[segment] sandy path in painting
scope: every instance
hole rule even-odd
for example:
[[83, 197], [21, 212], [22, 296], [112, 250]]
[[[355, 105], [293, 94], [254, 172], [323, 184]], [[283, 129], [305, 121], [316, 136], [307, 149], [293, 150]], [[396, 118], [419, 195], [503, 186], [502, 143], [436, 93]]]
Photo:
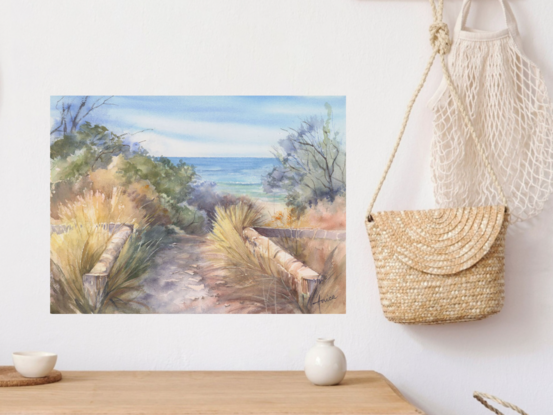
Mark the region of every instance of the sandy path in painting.
[[138, 299], [149, 306], [152, 313], [257, 313], [261, 311], [259, 305], [247, 300], [228, 299], [235, 291], [210, 264], [205, 257], [205, 250], [208, 243], [205, 237], [186, 235], [173, 235], [173, 243], [166, 245], [159, 250], [143, 282], [144, 294]]

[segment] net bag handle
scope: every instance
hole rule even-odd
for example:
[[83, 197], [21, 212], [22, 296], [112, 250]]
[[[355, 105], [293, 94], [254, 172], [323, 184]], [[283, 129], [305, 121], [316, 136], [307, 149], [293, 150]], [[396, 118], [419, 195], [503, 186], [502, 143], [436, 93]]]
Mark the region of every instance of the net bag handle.
[[451, 43], [448, 26], [442, 19], [443, 11], [443, 0], [429, 0], [431, 7], [434, 20], [429, 29], [430, 33], [430, 41], [433, 51], [424, 70], [422, 78], [408, 104], [402, 123], [399, 134], [397, 138], [392, 152], [379, 183], [367, 210], [366, 217], [369, 222], [372, 222], [372, 211], [377, 198], [393, 162], [403, 136], [413, 107], [417, 98], [425, 83], [436, 56], [439, 55], [444, 77], [454, 99], [455, 103], [461, 114], [465, 125], [468, 129], [471, 137], [475, 144], [478, 151], [493, 182], [499, 193], [503, 205], [507, 208], [507, 200], [503, 190], [478, 138], [475, 129], [464, 105], [453, 83], [446, 61], [446, 56], [449, 52], [451, 48]]
[[[507, 0], [499, 0], [504, 16], [508, 31], [518, 45], [520, 42], [520, 37], [517, 23], [516, 18]], [[459, 33], [465, 28], [467, 19], [471, 8], [472, 0], [464, 0], [458, 17], [455, 25], [453, 38], [455, 39], [459, 37]]]
[[505, 407], [511, 409], [516, 412], [522, 415], [529, 415], [520, 408], [514, 405], [504, 401], [492, 395], [487, 394], [475, 391], [472, 396], [477, 400], [483, 405], [491, 411], [498, 415], [502, 415], [504, 414], [488, 403], [487, 400], [490, 400], [500, 404]]

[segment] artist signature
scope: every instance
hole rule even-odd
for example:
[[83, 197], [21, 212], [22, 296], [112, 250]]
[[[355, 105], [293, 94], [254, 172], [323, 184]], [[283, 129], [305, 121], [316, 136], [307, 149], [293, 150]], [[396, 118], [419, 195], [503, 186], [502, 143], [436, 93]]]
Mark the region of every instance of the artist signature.
[[314, 297], [310, 299], [311, 306], [312, 305], [318, 305], [319, 309], [319, 314], [321, 311], [321, 304], [327, 303], [337, 299], [337, 297], [336, 295], [332, 295], [326, 298], [322, 298], [321, 300], [320, 294], [317, 298], [317, 301], [312, 301], [315, 299]]

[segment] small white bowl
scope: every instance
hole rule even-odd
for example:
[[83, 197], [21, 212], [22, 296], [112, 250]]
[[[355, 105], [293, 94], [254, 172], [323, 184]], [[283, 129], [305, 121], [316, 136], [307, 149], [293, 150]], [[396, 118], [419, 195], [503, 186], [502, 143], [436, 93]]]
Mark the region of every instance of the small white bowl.
[[30, 378], [46, 377], [53, 369], [57, 360], [57, 355], [53, 353], [43, 352], [34, 352], [15, 352], [12, 356], [15, 368], [22, 376]]

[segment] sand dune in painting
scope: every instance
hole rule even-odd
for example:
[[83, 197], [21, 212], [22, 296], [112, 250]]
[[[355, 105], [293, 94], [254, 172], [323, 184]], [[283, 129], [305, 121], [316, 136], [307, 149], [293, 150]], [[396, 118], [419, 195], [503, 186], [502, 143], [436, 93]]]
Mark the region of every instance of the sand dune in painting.
[[51, 160], [51, 313], [205, 313], [282, 314], [345, 313], [346, 297], [345, 234], [346, 216], [345, 98], [335, 97], [52, 97]]

